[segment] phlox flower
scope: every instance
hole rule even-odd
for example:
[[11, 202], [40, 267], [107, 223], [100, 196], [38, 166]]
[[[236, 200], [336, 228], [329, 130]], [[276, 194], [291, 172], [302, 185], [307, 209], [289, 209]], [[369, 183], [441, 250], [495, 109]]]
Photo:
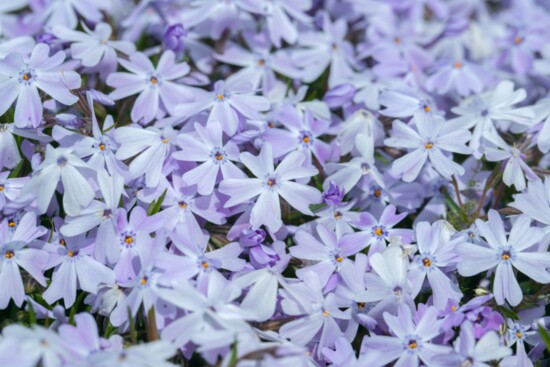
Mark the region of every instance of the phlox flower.
[[116, 142], [120, 145], [115, 155], [117, 159], [124, 160], [136, 156], [129, 165], [129, 171], [132, 178], [137, 178], [145, 174], [145, 182], [147, 187], [153, 187], [158, 186], [162, 175], [162, 171], [165, 159], [169, 156], [171, 145], [175, 144], [176, 137], [176, 133], [171, 127], [167, 127], [162, 130], [154, 127], [141, 128], [137, 126], [124, 126], [115, 130], [114, 135]]
[[29, 127], [36, 128], [42, 123], [43, 107], [38, 89], [43, 91], [57, 101], [66, 105], [72, 105], [78, 101], [78, 97], [71, 93], [71, 89], [79, 88], [81, 84], [81, 78], [76, 72], [69, 70], [63, 70], [61, 66], [65, 58], [65, 53], [60, 51], [49, 57], [50, 49], [48, 45], [41, 43], [35, 46], [29, 59], [25, 60], [22, 55], [16, 52], [10, 54], [0, 61], [0, 93], [2, 97], [0, 103], [0, 114], [4, 114], [17, 98], [14, 119], [16, 127], [24, 128]]
[[421, 222], [416, 225], [415, 232], [419, 254], [415, 258], [409, 272], [413, 288], [413, 295], [417, 295], [420, 291], [426, 278], [432, 290], [434, 306], [440, 310], [444, 309], [450, 299], [458, 301], [462, 298], [462, 293], [456, 284], [452, 282], [446, 274], [441, 269], [457, 263], [458, 259], [453, 250], [455, 246], [458, 242], [462, 242], [461, 238], [451, 240], [451, 233], [443, 227], [444, 223], [440, 221], [431, 225], [427, 222]]
[[110, 176], [104, 171], [98, 172], [97, 179], [104, 202], [94, 200], [76, 216], [66, 218], [67, 223], [60, 228], [61, 234], [66, 237], [73, 237], [87, 232], [98, 227], [94, 250], [94, 255], [97, 260], [103, 263], [114, 263], [118, 258], [119, 250], [116, 244], [116, 213], [123, 190], [124, 182], [123, 178], [117, 174]]
[[520, 210], [534, 219], [546, 225], [550, 225], [550, 180], [547, 176], [544, 181], [540, 180], [530, 181], [527, 187], [527, 190], [521, 193], [514, 195], [514, 201], [508, 205]]
[[297, 46], [304, 47], [293, 50], [291, 56], [292, 60], [298, 67], [302, 67], [302, 79], [306, 82], [314, 82], [330, 65], [330, 71], [328, 83], [329, 89], [337, 85], [346, 82], [350, 77], [356, 64], [353, 47], [345, 38], [348, 31], [348, 27], [345, 19], [341, 18], [332, 23], [329, 14], [324, 12], [322, 27], [322, 32], [305, 32], [298, 37]]
[[461, 96], [467, 96], [476, 93], [480, 93], [482, 90], [484, 85], [481, 77], [483, 72], [476, 64], [461, 60], [448, 62], [443, 65], [431, 76], [430, 76], [426, 82], [426, 89], [435, 91], [440, 94], [446, 94], [452, 91], [456, 91]]
[[319, 137], [327, 132], [330, 123], [326, 120], [319, 120], [315, 119], [312, 112], [308, 110], [303, 113], [290, 105], [284, 105], [275, 113], [276, 119], [280, 121], [285, 129], [267, 129], [262, 136], [263, 140], [270, 143], [272, 146], [277, 158], [281, 157], [294, 150], [299, 150], [304, 152], [308, 158], [307, 163], [311, 162], [312, 154], [322, 165], [330, 158], [331, 148], [329, 144], [321, 140]]
[[383, 366], [397, 359], [396, 366], [418, 366], [420, 361], [429, 366], [432, 358], [437, 355], [451, 352], [451, 348], [445, 345], [439, 345], [430, 341], [442, 333], [441, 328], [443, 320], [438, 320], [438, 310], [434, 307], [428, 307], [417, 321], [413, 320], [410, 309], [406, 307], [400, 307], [397, 317], [387, 313], [384, 314], [384, 319], [393, 335], [392, 336], [380, 335], [374, 335], [366, 338], [363, 344], [366, 348], [371, 348], [380, 352], [380, 357], [373, 366]]
[[3, 210], [6, 205], [7, 204], [17, 199], [20, 195], [22, 187], [27, 183], [30, 178], [28, 177], [12, 178], [8, 178], [11, 171], [6, 171], [4, 172], [0, 172], [0, 211]]
[[295, 234], [295, 241], [298, 245], [289, 248], [289, 252], [293, 257], [306, 260], [317, 261], [313, 265], [302, 267], [296, 271], [297, 275], [301, 278], [309, 272], [315, 272], [318, 276], [320, 282], [323, 287], [326, 285], [333, 273], [338, 272], [343, 262], [349, 261], [348, 257], [357, 253], [368, 245], [362, 233], [354, 233], [346, 234], [338, 238], [335, 232], [322, 225], [318, 225], [316, 228], [320, 241], [307, 231], [301, 230]]
[[189, 185], [197, 185], [197, 190], [200, 195], [210, 195], [213, 191], [220, 172], [224, 179], [233, 178], [246, 178], [244, 174], [233, 162], [238, 161], [239, 149], [237, 145], [231, 141], [223, 144], [223, 137], [220, 123], [214, 120], [205, 127], [196, 122], [194, 126], [199, 139], [196, 138], [190, 134], [180, 134], [177, 138], [177, 144], [182, 149], [171, 154], [176, 160], [204, 162], [202, 164], [184, 173], [181, 179]]
[[271, 145], [267, 143], [262, 146], [259, 156], [254, 156], [247, 152], [240, 153], [240, 161], [257, 177], [246, 179], [226, 179], [219, 185], [219, 191], [231, 197], [225, 204], [225, 208], [246, 202], [254, 197], [259, 196], [251, 212], [250, 222], [254, 230], [265, 224], [271, 231], [276, 231], [282, 226], [279, 195], [283, 197], [290, 205], [304, 214], [313, 215], [308, 205], [322, 202], [321, 193], [316, 189], [307, 185], [297, 183], [290, 180], [312, 177], [318, 172], [315, 168], [302, 166], [306, 158], [302, 152], [294, 152], [286, 156], [277, 167], [273, 169], [273, 154]]
[[69, 308], [74, 304], [78, 289], [95, 294], [98, 290], [100, 283], [110, 284], [114, 283], [115, 279], [113, 271], [102, 263], [93, 258], [93, 247], [90, 239], [86, 239], [84, 235], [73, 237], [60, 237], [57, 242], [47, 244], [44, 249], [48, 251], [50, 255], [48, 268], [55, 267], [50, 285], [43, 294], [43, 299], [51, 305], [58, 300], [63, 299], [65, 307]]
[[76, 215], [80, 212], [81, 208], [86, 206], [94, 199], [94, 192], [90, 184], [83, 174], [91, 170], [88, 165], [75, 155], [71, 149], [65, 148], [59, 148], [55, 149], [51, 145], [47, 145], [45, 159], [35, 171], [31, 179], [23, 188], [21, 194], [22, 196], [33, 194], [36, 198], [37, 207], [40, 213], [46, 213], [60, 178], [63, 184], [64, 193], [63, 198], [63, 208], [68, 215]]
[[84, 367], [106, 367], [116, 365], [119, 367], [176, 367], [176, 365], [167, 361], [175, 355], [177, 351], [174, 346], [164, 341], [158, 340], [146, 343], [134, 345], [124, 349], [120, 350], [115, 349], [100, 351], [90, 354], [80, 365]]
[[485, 136], [486, 141], [492, 143], [486, 145], [484, 151], [485, 156], [488, 161], [506, 161], [502, 178], [503, 182], [508, 186], [514, 185], [517, 191], [521, 191], [526, 187], [525, 177], [529, 180], [537, 180], [538, 176], [536, 174], [528, 165], [524, 160], [525, 156], [517, 146], [509, 146], [496, 131], [492, 133], [487, 133]]
[[85, 32], [75, 31], [64, 26], [55, 26], [52, 31], [55, 36], [64, 41], [68, 41], [72, 42], [70, 49], [72, 58], [80, 60], [83, 66], [88, 67], [97, 67], [101, 75], [104, 79], [110, 74], [116, 71], [117, 65], [117, 56], [116, 52], [118, 51], [126, 55], [130, 55], [135, 52], [135, 47], [133, 43], [126, 41], [111, 40], [112, 30], [110, 25], [102, 22], [97, 24], [93, 31], [88, 28], [85, 23], [81, 23]]
[[251, 331], [250, 327], [246, 320], [254, 319], [253, 314], [238, 307], [234, 302], [241, 294], [240, 288], [224, 278], [221, 274], [215, 272], [209, 277], [207, 286], [205, 290], [201, 290], [194, 287], [186, 280], [175, 281], [172, 288], [160, 288], [159, 296], [180, 309], [187, 311], [187, 314], [177, 319], [165, 327], [161, 333], [161, 338], [179, 347], [186, 345], [190, 341], [207, 350], [226, 347], [238, 340], [240, 334], [248, 335]]
[[43, 274], [48, 260], [46, 253], [39, 249], [25, 247], [29, 244], [46, 233], [46, 228], [36, 226], [37, 218], [34, 213], [26, 213], [18, 224], [14, 232], [11, 232], [7, 220], [0, 222], [0, 253], [2, 256], [0, 263], [0, 283], [4, 290], [0, 294], [0, 309], [5, 309], [12, 298], [17, 307], [21, 307], [25, 297], [25, 292], [20, 270], [21, 267], [26, 271], [39, 283], [43, 286], [46, 286], [46, 279]]
[[270, 109], [269, 100], [264, 97], [254, 95], [252, 87], [248, 82], [240, 82], [227, 83], [221, 80], [214, 83], [214, 90], [211, 92], [196, 93], [194, 101], [178, 105], [175, 110], [175, 115], [184, 119], [188, 118], [202, 111], [208, 110], [210, 111], [207, 123], [214, 121], [218, 121], [222, 126], [223, 131], [230, 136], [233, 136], [239, 128], [241, 121], [241, 116], [250, 119], [260, 119], [259, 113]]
[[181, 102], [193, 100], [193, 95], [190, 88], [173, 82], [189, 73], [190, 69], [186, 63], [176, 63], [174, 51], [168, 50], [162, 54], [156, 67], [152, 63], [143, 53], [137, 52], [130, 55], [129, 60], [119, 59], [119, 63], [130, 72], [118, 72], [109, 75], [106, 81], [108, 85], [116, 89], [108, 95], [115, 100], [121, 99], [139, 93], [131, 112], [131, 118], [134, 123], [148, 124], [156, 117], [163, 115], [167, 112], [172, 114], [176, 105]]
[[457, 265], [458, 272], [464, 276], [471, 276], [496, 267], [493, 285], [493, 291], [497, 304], [502, 305], [507, 301], [512, 306], [516, 306], [521, 302], [523, 294], [513, 270], [515, 268], [537, 282], [545, 284], [550, 282], [550, 273], [547, 269], [550, 262], [550, 253], [545, 251], [538, 251], [532, 247], [544, 237], [542, 230], [530, 226], [531, 218], [527, 215], [521, 215], [515, 221], [507, 238], [505, 233], [504, 224], [499, 214], [494, 210], [490, 210], [488, 215], [489, 219], [486, 223], [477, 218], [476, 224], [482, 236], [486, 239], [488, 247], [467, 243], [458, 244], [455, 248], [456, 253], [461, 257]]
[[61, 1], [51, 0], [47, 0], [45, 3], [45, 9], [41, 9], [43, 19], [47, 19], [45, 24], [52, 27], [56, 25], [63, 25], [72, 29], [76, 28], [78, 24], [78, 15], [94, 23], [102, 21], [103, 16], [100, 10], [105, 10], [109, 9], [109, 4], [108, 0], [65, 0]]
[[405, 118], [407, 117], [427, 114], [432, 116], [436, 111], [436, 104], [429, 96], [414, 90], [409, 87], [402, 87], [383, 90], [380, 94], [378, 102], [386, 108], [380, 110], [380, 113], [387, 116], [399, 118]]
[[499, 336], [495, 331], [491, 331], [486, 334], [476, 342], [473, 325], [469, 322], [463, 322], [460, 328], [460, 334], [454, 344], [454, 350], [451, 354], [447, 352], [443, 354], [434, 356], [430, 362], [430, 366], [441, 367], [465, 365], [469, 365], [473, 367], [487, 367], [491, 366], [487, 362], [499, 360], [511, 354], [510, 348], [501, 344]]
[[332, 292], [325, 296], [322, 291], [322, 285], [319, 278], [313, 270], [303, 275], [303, 283], [298, 283], [285, 287], [281, 292], [283, 299], [281, 303], [282, 308], [285, 314], [295, 316], [303, 316], [286, 324], [280, 328], [279, 332], [282, 337], [290, 339], [294, 343], [298, 345], [305, 345], [312, 340], [315, 336], [319, 334], [319, 346], [318, 355], [321, 355], [321, 348], [326, 347], [332, 347], [338, 337], [343, 334], [338, 324], [337, 320], [345, 320], [349, 319], [349, 315], [339, 309], [335, 295]]
[[470, 154], [470, 149], [465, 145], [472, 135], [466, 128], [449, 123], [439, 118], [430, 118], [425, 115], [417, 115], [414, 120], [416, 129], [398, 120], [393, 122], [393, 129], [391, 137], [385, 140], [385, 144], [391, 147], [411, 149], [410, 153], [394, 161], [392, 165], [392, 172], [398, 175], [402, 175], [402, 179], [407, 182], [413, 182], [417, 177], [428, 159], [431, 166], [445, 179], [450, 180], [452, 175], [463, 175], [465, 169], [444, 154], [444, 152], [453, 152], [465, 154]]

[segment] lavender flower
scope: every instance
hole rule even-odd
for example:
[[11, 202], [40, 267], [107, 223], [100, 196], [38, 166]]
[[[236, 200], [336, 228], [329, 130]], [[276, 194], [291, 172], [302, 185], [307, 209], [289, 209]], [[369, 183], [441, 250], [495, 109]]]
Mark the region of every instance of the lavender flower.
[[251, 222], [253, 229], [265, 224], [270, 230], [277, 231], [282, 225], [280, 209], [279, 195], [283, 197], [289, 204], [301, 212], [307, 214], [312, 215], [309, 205], [322, 202], [321, 193], [312, 187], [294, 182], [290, 180], [312, 177], [318, 171], [314, 168], [301, 167], [306, 157], [302, 152], [294, 152], [283, 159], [276, 169], [273, 168], [273, 152], [270, 144], [264, 144], [259, 155], [255, 157], [248, 153], [241, 153], [240, 160], [257, 177], [252, 179], [227, 179], [220, 184], [219, 191], [224, 194], [229, 195], [230, 199], [226, 202], [225, 207], [230, 207], [247, 201], [259, 195], [257, 202], [252, 209]]
[[61, 51], [49, 57], [50, 49], [46, 44], [37, 44], [33, 50], [29, 60], [27, 62], [20, 53], [12, 53], [0, 61], [0, 92], [4, 96], [0, 104], [0, 114], [4, 114], [17, 98], [14, 119], [17, 127], [25, 128], [29, 127], [36, 128], [42, 123], [43, 107], [38, 88], [58, 101], [66, 105], [72, 105], [78, 101], [78, 97], [71, 93], [71, 89], [79, 88], [81, 84], [81, 78], [76, 72], [69, 70], [63, 70], [61, 66], [65, 58], [65, 54]]

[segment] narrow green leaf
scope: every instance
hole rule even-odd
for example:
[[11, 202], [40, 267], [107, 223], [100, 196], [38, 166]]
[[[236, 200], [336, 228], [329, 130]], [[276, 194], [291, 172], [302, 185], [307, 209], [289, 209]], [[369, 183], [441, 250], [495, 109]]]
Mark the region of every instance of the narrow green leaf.
[[519, 320], [519, 316], [513, 311], [507, 308], [502, 306], [498, 306], [498, 308], [499, 312], [509, 319], [518, 320]]
[[24, 159], [21, 159], [17, 166], [11, 172], [8, 177], [11, 178], [15, 178], [20, 177], [20, 173], [21, 173], [24, 163]]
[[230, 360], [228, 365], [232, 367], [234, 367], [236, 366], [238, 362], [237, 341], [235, 341], [232, 347], [231, 351], [231, 355]]
[[167, 189], [165, 189], [161, 196], [156, 200], [155, 200], [152, 202], [147, 210], [147, 214], [150, 216], [155, 214], [159, 212], [162, 204], [165, 198], [167, 191]]
[[29, 321], [29, 326], [36, 324], [36, 315], [33, 306], [31, 302], [27, 302], [28, 307]]
[[550, 352], [550, 335], [548, 331], [539, 324], [538, 327], [538, 329], [544, 343], [545, 343], [547, 351]]
[[71, 308], [70, 313], [69, 322], [70, 324], [74, 324], [74, 317], [76, 313], [86, 294], [85, 292], [81, 292], [77, 297], [77, 298], [75, 302]]

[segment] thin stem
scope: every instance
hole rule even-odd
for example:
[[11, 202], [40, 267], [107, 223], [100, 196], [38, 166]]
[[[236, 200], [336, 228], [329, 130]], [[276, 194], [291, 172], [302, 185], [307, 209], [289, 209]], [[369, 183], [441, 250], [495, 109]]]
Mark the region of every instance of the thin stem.
[[460, 192], [458, 185], [458, 183], [455, 176], [452, 176], [452, 183], [454, 187], [457, 198], [458, 203], [461, 208], [463, 205], [463, 204]]

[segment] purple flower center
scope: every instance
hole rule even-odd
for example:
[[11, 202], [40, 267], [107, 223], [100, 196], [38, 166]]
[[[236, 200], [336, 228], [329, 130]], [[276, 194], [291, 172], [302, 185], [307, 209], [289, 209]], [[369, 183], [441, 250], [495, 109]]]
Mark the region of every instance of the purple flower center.
[[63, 167], [67, 164], [68, 161], [66, 157], [62, 156], [60, 156], [57, 160], [57, 162], [58, 166]]

